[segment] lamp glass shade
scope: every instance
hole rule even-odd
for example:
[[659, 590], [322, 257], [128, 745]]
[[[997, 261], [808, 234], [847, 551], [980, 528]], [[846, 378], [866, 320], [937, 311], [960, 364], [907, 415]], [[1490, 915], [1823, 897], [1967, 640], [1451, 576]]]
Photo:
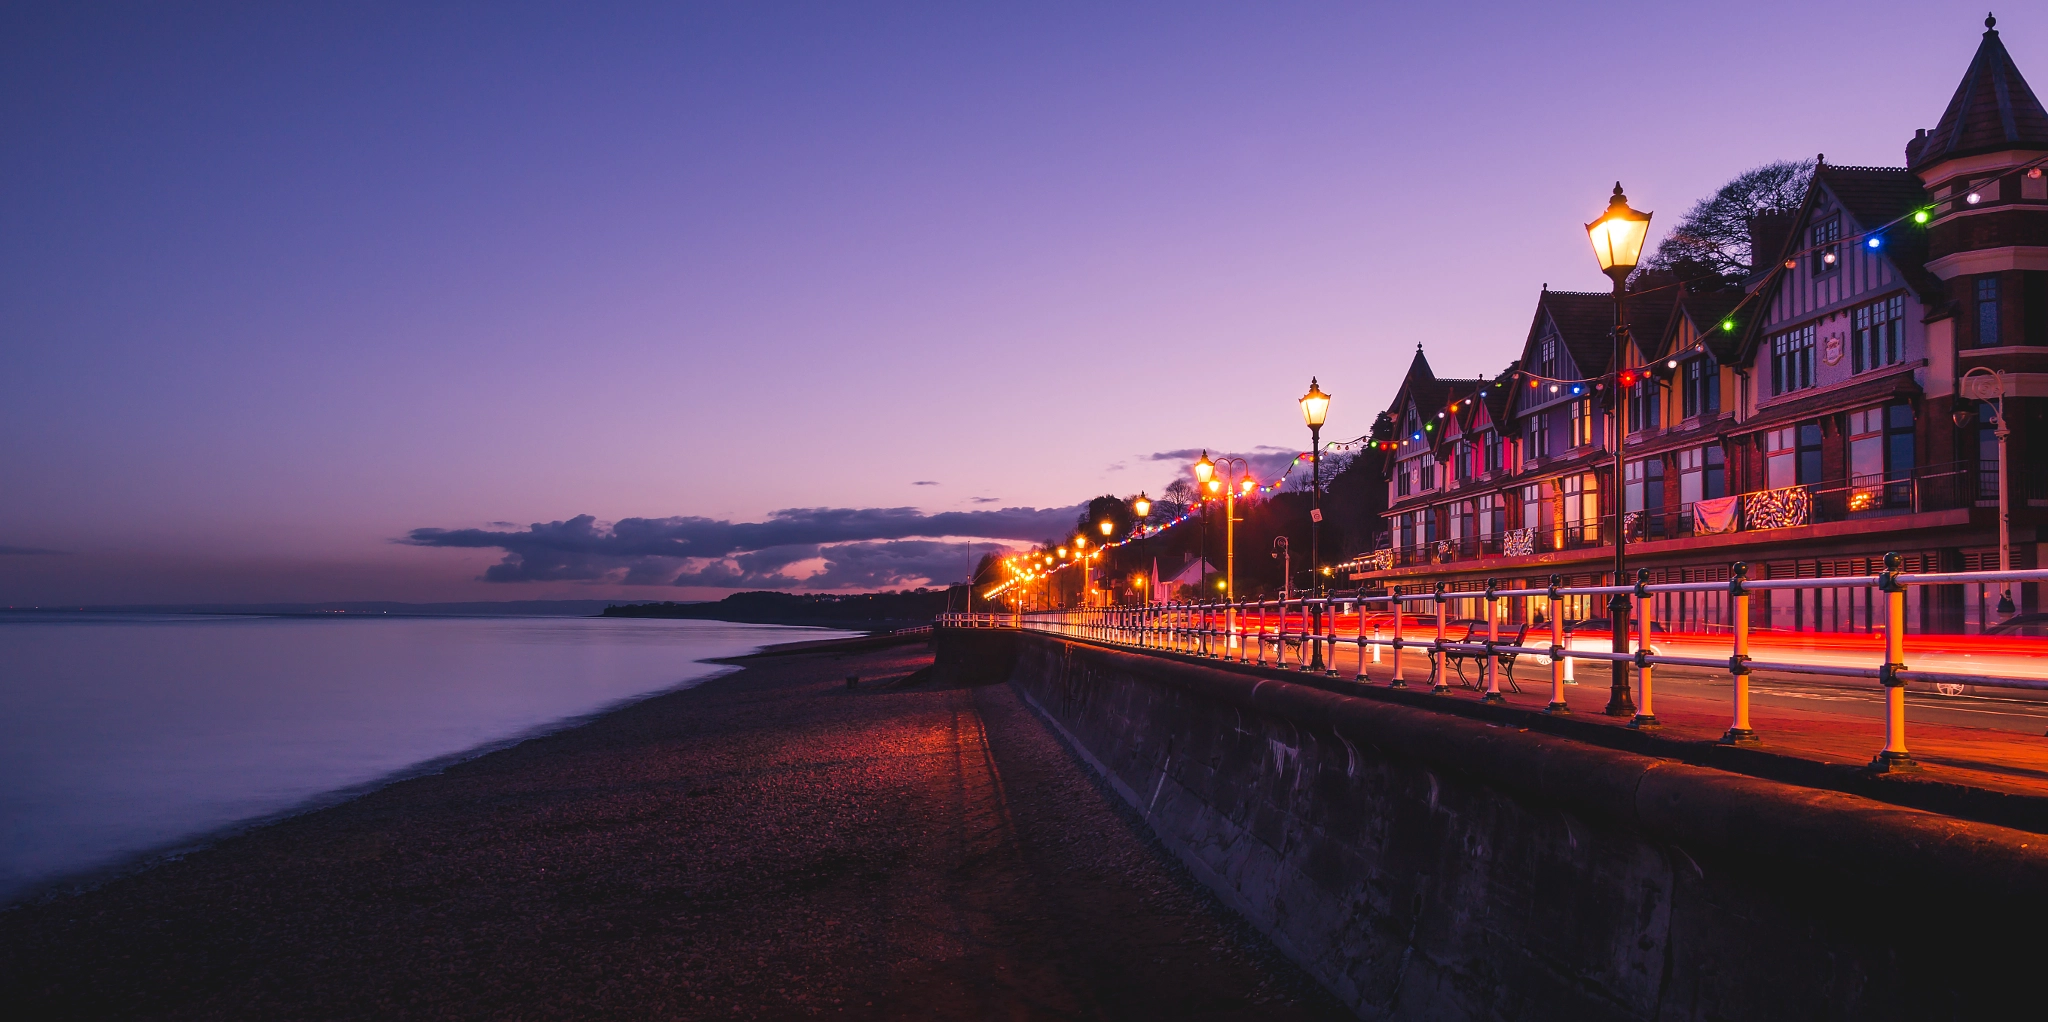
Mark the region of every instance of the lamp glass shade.
[[1321, 392], [1315, 378], [1312, 378], [1311, 387], [1308, 392], [1299, 399], [1305, 422], [1310, 428], [1320, 428], [1324, 423], [1330, 401], [1330, 395]]
[[1142, 493], [1133, 503], [1133, 510], [1137, 517], [1144, 518], [1148, 516], [1151, 508], [1151, 501]]
[[1618, 182], [1610, 205], [1600, 218], [1587, 225], [1588, 234], [1603, 273], [1630, 272], [1638, 265], [1652, 215], [1628, 207], [1626, 198]]
[[1113, 522], [1109, 519], [1105, 519], [1098, 524], [1103, 536], [1108, 536], [1112, 534], [1114, 527]]
[[1198, 481], [1206, 484], [1213, 475], [1215, 468], [1214, 462], [1210, 460], [1205, 450], [1201, 458], [1193, 468]]

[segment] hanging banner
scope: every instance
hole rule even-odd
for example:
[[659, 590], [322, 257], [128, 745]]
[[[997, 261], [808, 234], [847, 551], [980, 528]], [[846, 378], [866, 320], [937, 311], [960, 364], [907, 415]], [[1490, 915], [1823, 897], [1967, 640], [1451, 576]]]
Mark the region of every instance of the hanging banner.
[[1698, 501], [1693, 506], [1695, 534], [1716, 534], [1736, 531], [1739, 498], [1733, 496]]

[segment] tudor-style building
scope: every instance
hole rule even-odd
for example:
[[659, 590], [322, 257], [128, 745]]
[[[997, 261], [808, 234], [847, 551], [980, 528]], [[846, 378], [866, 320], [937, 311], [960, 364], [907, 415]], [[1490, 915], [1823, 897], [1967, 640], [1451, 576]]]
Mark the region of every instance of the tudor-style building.
[[[1904, 168], [1840, 167], [1818, 160], [1804, 203], [1793, 217], [1759, 218], [1751, 233], [1759, 270], [1741, 287], [1701, 291], [1646, 273], [1631, 286], [1628, 364], [1613, 371], [1610, 295], [1543, 291], [1517, 362], [1496, 380], [1437, 380], [1419, 353], [1389, 413], [1399, 428], [1389, 484], [1389, 547], [1346, 567], [1367, 584], [1543, 587], [1554, 572], [1577, 584], [1605, 581], [1612, 559], [1614, 501], [1621, 499], [1631, 567], [1649, 567], [1655, 580], [1725, 579], [1730, 561], [1751, 561], [1753, 578], [1815, 578], [1814, 588], [1760, 595], [1752, 603], [1757, 625], [1800, 630], [1867, 630], [1872, 611], [1866, 591], [1827, 588], [1826, 577], [1872, 573], [1887, 550], [1904, 552], [1910, 570], [1997, 568], [1998, 475], [1993, 404], [1960, 396], [1959, 379], [1976, 366], [2000, 371], [2009, 436], [2012, 567], [2033, 568], [2040, 558], [2048, 496], [2040, 466], [2048, 441], [2048, 117], [1988, 21], [1978, 52], [1936, 127], [1912, 138]], [[1929, 631], [1974, 631], [1997, 620], [1998, 592], [1956, 585], [1911, 598], [1911, 627]], [[1685, 628], [1725, 625], [1725, 605], [1711, 594], [1660, 606], [1658, 620]], [[1507, 601], [1511, 618], [1600, 616], [1590, 605], [1548, 609], [1539, 596]], [[1620, 395], [1624, 478], [1614, 481], [1609, 395]], [[2015, 591], [2016, 611], [2038, 610], [2038, 586]]]

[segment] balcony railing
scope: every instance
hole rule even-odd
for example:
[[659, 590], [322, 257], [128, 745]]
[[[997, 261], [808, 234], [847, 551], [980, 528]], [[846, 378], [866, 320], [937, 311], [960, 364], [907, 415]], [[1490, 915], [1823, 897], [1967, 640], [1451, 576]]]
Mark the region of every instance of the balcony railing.
[[[1996, 462], [1980, 465], [1973, 461], [1920, 467], [1903, 474], [1854, 478], [1845, 486], [1798, 485], [1753, 491], [1655, 512], [1631, 511], [1624, 515], [1624, 527], [1631, 542], [1686, 538], [1740, 531], [1761, 531], [1906, 513], [1954, 509], [1995, 503], [1997, 496]], [[1387, 567], [1441, 564], [1492, 556], [1515, 556], [1608, 546], [1613, 540], [1600, 523], [1569, 522], [1561, 526], [1528, 526], [1491, 534], [1396, 545], [1387, 552]], [[2010, 499], [2015, 507], [2048, 506], [2048, 476], [2015, 474]]]

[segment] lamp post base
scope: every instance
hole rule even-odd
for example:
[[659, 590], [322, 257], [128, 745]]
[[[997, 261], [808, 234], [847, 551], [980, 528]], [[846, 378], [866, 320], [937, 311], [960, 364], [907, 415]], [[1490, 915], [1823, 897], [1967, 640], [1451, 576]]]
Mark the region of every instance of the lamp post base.
[[1633, 729], [1644, 730], [1660, 729], [1661, 725], [1654, 714], [1645, 714], [1637, 713], [1627, 726]]
[[1907, 753], [1900, 752], [1880, 751], [1867, 768], [1873, 773], [1913, 773], [1921, 771], [1920, 765]]
[[1560, 716], [1571, 715], [1571, 711], [1565, 702], [1554, 702], [1548, 704], [1544, 711], [1547, 715]]
[[1760, 740], [1755, 730], [1744, 728], [1729, 728], [1720, 739], [1720, 744], [1729, 745], [1749, 745], [1758, 744]]
[[1493, 692], [1488, 692], [1481, 696], [1481, 703], [1505, 703], [1505, 697], [1501, 693]]

